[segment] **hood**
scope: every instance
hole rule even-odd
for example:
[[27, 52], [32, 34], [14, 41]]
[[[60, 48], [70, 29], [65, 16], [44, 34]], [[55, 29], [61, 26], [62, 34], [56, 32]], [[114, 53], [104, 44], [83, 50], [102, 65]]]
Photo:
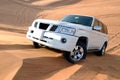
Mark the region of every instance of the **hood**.
[[37, 19], [33, 22], [38, 22], [51, 24], [57, 24], [59, 22], [54, 20], [41, 19]]
[[78, 24], [77, 24], [66, 22], [59, 21], [58, 23], [57, 21], [57, 24], [63, 26], [70, 27], [74, 28], [78, 30], [79, 29], [81, 29], [84, 30], [82, 29], [86, 30], [90, 30], [91, 28], [91, 27]]

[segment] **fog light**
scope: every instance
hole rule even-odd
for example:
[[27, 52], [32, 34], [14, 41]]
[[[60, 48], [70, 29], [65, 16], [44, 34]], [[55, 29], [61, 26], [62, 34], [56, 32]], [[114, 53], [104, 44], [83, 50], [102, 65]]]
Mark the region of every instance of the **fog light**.
[[66, 38], [62, 38], [61, 41], [62, 43], [66, 43], [67, 41], [67, 39]]
[[32, 30], [29, 32], [33, 33], [35, 31]]

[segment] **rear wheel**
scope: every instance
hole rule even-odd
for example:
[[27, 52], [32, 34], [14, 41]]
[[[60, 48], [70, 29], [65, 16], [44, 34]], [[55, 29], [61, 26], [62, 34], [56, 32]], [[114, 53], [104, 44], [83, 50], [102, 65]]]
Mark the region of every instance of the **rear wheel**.
[[79, 42], [74, 48], [72, 52], [67, 52], [65, 51], [63, 55], [64, 55], [64, 56], [69, 62], [74, 63], [79, 62], [81, 60], [86, 58], [87, 51], [86, 48], [86, 44], [82, 42]]
[[106, 50], [107, 44], [104, 44], [102, 48], [99, 52], [96, 52], [96, 55], [99, 56], [103, 56], [105, 54]]

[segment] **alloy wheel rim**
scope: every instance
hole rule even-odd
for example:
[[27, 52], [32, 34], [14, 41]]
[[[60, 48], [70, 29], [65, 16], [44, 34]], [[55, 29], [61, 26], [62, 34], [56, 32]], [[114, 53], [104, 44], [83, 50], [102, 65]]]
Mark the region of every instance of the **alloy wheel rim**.
[[72, 50], [70, 57], [71, 55], [72, 60], [77, 61], [81, 60], [82, 56], [83, 58], [84, 51], [83, 47], [79, 46], [76, 46], [73, 51]]
[[104, 46], [102, 50], [102, 55], [106, 54], [105, 53], [105, 51], [106, 47]]

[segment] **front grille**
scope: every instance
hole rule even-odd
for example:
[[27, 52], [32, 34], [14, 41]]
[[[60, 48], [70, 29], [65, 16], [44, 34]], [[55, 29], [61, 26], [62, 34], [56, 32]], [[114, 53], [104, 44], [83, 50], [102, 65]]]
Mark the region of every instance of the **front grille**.
[[49, 30], [51, 31], [55, 31], [56, 30], [58, 26], [57, 25], [53, 25], [51, 29]]
[[41, 23], [39, 25], [39, 29], [41, 29], [46, 30], [49, 26], [51, 24]]
[[37, 27], [38, 23], [39, 22], [35, 22], [34, 27]]

